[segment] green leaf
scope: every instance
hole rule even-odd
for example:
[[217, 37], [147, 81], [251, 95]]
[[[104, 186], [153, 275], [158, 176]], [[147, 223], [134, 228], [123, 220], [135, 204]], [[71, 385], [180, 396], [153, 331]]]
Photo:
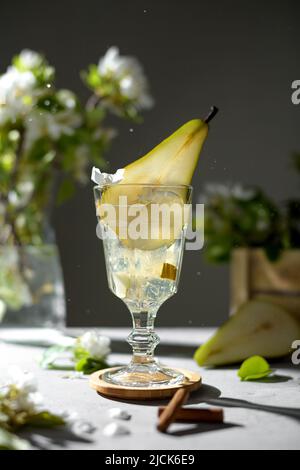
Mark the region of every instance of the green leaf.
[[61, 183], [57, 196], [57, 202], [59, 205], [71, 198], [74, 195], [75, 191], [75, 186], [74, 182], [68, 179], [66, 179]]
[[238, 372], [238, 376], [240, 377], [242, 381], [249, 381], [258, 380], [267, 377], [274, 372], [270, 367], [268, 363], [263, 357], [259, 356], [252, 356], [243, 362]]
[[52, 346], [44, 351], [40, 361], [40, 366], [45, 369], [53, 369], [64, 370], [69, 369], [67, 370], [72, 370], [75, 368], [72, 366], [60, 366], [55, 364], [55, 362], [59, 359], [65, 359], [66, 357], [66, 353], [72, 350], [72, 347], [60, 346]]
[[90, 357], [90, 355], [88, 351], [81, 347], [79, 341], [77, 341], [77, 342], [74, 349], [74, 356], [77, 361], [82, 360], [80, 359], [85, 359], [89, 357]]
[[75, 370], [79, 372], [83, 372], [85, 374], [90, 374], [99, 370], [104, 369], [108, 367], [108, 365], [104, 360], [96, 359], [95, 359], [91, 357], [85, 357], [80, 360], [76, 363]]
[[95, 127], [99, 125], [103, 120], [105, 116], [106, 110], [103, 108], [99, 106], [90, 110], [86, 110], [86, 116], [87, 124], [92, 127]]
[[44, 411], [37, 414], [30, 416], [26, 421], [26, 425], [28, 425], [36, 427], [42, 427], [49, 428], [57, 426], [65, 425], [65, 421], [59, 416], [51, 413], [47, 411]]
[[20, 438], [16, 435], [5, 430], [0, 428], [0, 450], [29, 450], [30, 446], [29, 442], [25, 440]]
[[93, 89], [97, 87], [101, 84], [101, 78], [99, 74], [98, 67], [94, 64], [89, 66], [88, 71], [84, 71], [80, 74], [83, 80], [87, 85]]

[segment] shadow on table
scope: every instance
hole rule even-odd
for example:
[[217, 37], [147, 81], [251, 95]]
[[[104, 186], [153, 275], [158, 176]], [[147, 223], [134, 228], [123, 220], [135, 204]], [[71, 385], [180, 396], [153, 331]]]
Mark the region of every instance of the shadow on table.
[[207, 404], [215, 406], [228, 407], [233, 407], [240, 408], [249, 409], [268, 412], [286, 416], [291, 417], [295, 419], [300, 420], [300, 408], [293, 408], [283, 407], [264, 405], [254, 403], [244, 400], [225, 397], [220, 397], [218, 398], [214, 398], [207, 400]]
[[228, 429], [238, 427], [242, 428], [243, 426], [237, 424], [231, 423], [198, 423], [191, 425], [187, 426], [186, 424], [180, 429], [173, 430], [168, 430], [166, 434], [170, 436], [179, 436], [177, 437], [189, 435], [198, 434], [214, 431], [219, 431]]
[[270, 376], [257, 380], [256, 381], [256, 382], [265, 383], [282, 383], [287, 382], [294, 379], [290, 376], [284, 375], [275, 374], [271, 376]]
[[83, 438], [78, 436], [65, 426], [48, 429], [44, 428], [34, 429], [34, 430], [29, 428], [23, 431], [20, 435], [25, 439], [29, 441], [32, 447], [41, 450], [49, 450], [52, 446], [58, 447], [63, 449], [67, 449], [69, 444], [74, 443], [91, 443], [93, 439]]
[[[192, 392], [189, 398], [187, 403], [188, 405], [195, 404], [204, 403], [209, 400], [216, 399], [221, 396], [221, 392], [218, 388], [205, 384], [203, 384], [199, 390]], [[162, 400], [130, 400], [131, 405], [132, 404], [146, 406], [165, 406], [169, 401], [169, 399], [164, 399]], [[108, 397], [104, 397], [114, 401], [128, 403], [128, 400], [118, 398]], [[102, 395], [99, 393], [100, 397]]]

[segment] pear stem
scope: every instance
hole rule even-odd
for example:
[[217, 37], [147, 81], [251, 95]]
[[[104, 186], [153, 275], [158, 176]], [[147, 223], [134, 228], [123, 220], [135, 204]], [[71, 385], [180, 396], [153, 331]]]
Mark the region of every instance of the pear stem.
[[207, 124], [215, 117], [219, 110], [216, 106], [212, 106], [209, 113], [205, 119], [204, 120]]

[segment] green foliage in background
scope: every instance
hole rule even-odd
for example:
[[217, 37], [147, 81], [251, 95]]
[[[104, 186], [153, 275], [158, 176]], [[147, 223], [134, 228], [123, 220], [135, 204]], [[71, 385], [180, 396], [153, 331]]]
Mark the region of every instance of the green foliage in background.
[[55, 85], [55, 70], [41, 54], [26, 49], [15, 57], [5, 73], [0, 76], [0, 244], [10, 245], [42, 244], [48, 215], [54, 203], [60, 204], [74, 195], [78, 183], [83, 184], [87, 182], [91, 165], [103, 168], [105, 164], [104, 155], [116, 133], [114, 129], [107, 127], [104, 122], [110, 112], [125, 118], [140, 120], [140, 111], [152, 107], [152, 100], [148, 90], [148, 84], [142, 68], [137, 59], [120, 55], [118, 49], [113, 46], [100, 60], [98, 65], [91, 65], [88, 70], [82, 73], [83, 80], [92, 93], [86, 104], [82, 103], [74, 93], [66, 89], [57, 89]]
[[[270, 260], [276, 260], [284, 249], [300, 248], [300, 199], [293, 199], [289, 200], [281, 206], [272, 201], [261, 189], [254, 187], [248, 187], [237, 184], [233, 185], [209, 184], [201, 197], [200, 202], [205, 204], [205, 221], [204, 225], [205, 241], [205, 253], [208, 260], [215, 263], [228, 262], [234, 249], [241, 247], [263, 248]], [[300, 154], [296, 154], [293, 158], [295, 168], [300, 172]], [[196, 221], [199, 227], [202, 221]]]

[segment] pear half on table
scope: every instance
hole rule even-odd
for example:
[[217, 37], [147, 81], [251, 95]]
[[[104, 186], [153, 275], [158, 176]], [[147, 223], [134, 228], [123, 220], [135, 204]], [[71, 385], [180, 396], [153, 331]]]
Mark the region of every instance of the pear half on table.
[[[125, 222], [119, 219], [120, 196], [126, 196], [126, 206], [143, 205], [147, 209], [149, 223], [151, 223], [151, 207], [152, 203], [161, 204], [166, 204], [171, 207], [176, 204], [183, 208], [186, 198], [187, 190], [186, 186], [190, 184], [198, 162], [199, 156], [208, 133], [208, 123], [218, 111], [214, 106], [205, 120], [195, 119], [186, 123], [144, 156], [125, 167], [124, 176], [121, 182], [104, 189], [99, 209], [101, 212], [101, 205], [108, 204], [115, 206], [118, 220], [126, 226], [130, 221], [127, 214]], [[145, 250], [152, 250], [172, 243], [178, 235], [171, 226], [169, 239], [164, 238], [162, 227], [157, 226], [159, 236], [155, 238], [132, 240], [128, 238], [122, 240], [124, 245]], [[120, 236], [118, 224], [115, 228], [118, 236]], [[151, 185], [159, 185], [158, 189], [151, 187]]]
[[246, 303], [222, 326], [218, 330], [212, 338], [196, 350], [194, 357], [195, 361], [201, 366], [221, 366], [239, 363], [252, 356], [257, 355], [262, 356], [268, 359], [284, 357], [290, 353], [292, 344], [296, 339], [300, 338], [300, 323], [290, 314], [281, 307], [265, 301], [255, 300]]

